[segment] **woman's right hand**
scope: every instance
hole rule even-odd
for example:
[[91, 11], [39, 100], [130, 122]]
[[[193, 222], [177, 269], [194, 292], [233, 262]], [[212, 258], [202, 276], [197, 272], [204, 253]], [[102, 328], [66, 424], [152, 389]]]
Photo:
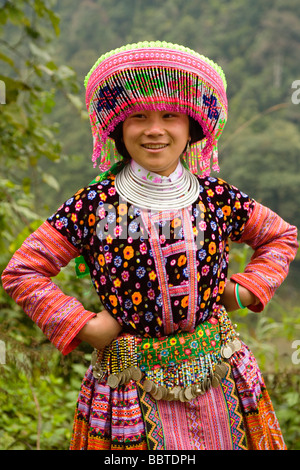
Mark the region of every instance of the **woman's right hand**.
[[109, 345], [120, 333], [122, 329], [118, 322], [115, 320], [107, 310], [103, 310], [95, 315], [96, 316], [89, 320], [80, 331], [77, 336], [81, 341], [85, 341], [93, 347], [100, 350]]

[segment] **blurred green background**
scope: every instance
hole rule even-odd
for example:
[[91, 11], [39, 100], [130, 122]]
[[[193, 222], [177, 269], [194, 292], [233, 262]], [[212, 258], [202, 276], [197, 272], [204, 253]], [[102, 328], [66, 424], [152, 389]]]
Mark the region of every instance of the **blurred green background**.
[[[84, 76], [102, 53], [129, 43], [147, 40], [169, 41], [187, 46], [214, 60], [223, 67], [228, 81], [229, 119], [219, 145], [221, 177], [272, 209], [293, 225], [300, 226], [300, 137], [300, 96], [299, 90], [300, 17], [298, 0], [209, 0], [166, 0], [162, 2], [158, 0], [16, 0], [0, 2], [0, 273], [4, 269], [13, 253], [30, 233], [80, 187], [87, 185], [98, 174], [91, 162], [92, 138], [84, 102]], [[91, 350], [83, 344], [67, 357], [62, 357], [1, 288], [0, 293], [0, 407], [0, 450], [61, 450], [68, 449], [76, 400], [81, 381], [89, 362]], [[289, 277], [262, 314], [237, 311], [233, 316], [241, 336], [254, 352], [264, 375], [271, 396], [289, 449], [300, 450], [300, 406], [299, 402], [300, 324], [299, 282], [300, 262], [298, 255], [290, 270]], [[56, 279], [67, 294], [77, 296], [88, 310], [99, 310], [99, 303], [88, 279], [77, 280], [71, 263]], [[233, 247], [230, 260], [230, 271], [235, 272], [243, 269], [251, 254], [249, 249]]]

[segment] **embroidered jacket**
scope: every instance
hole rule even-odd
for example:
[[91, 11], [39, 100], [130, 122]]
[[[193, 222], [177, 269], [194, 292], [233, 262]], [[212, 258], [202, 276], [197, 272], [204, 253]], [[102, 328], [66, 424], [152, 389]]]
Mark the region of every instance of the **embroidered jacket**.
[[89, 267], [92, 281], [103, 305], [118, 321], [127, 332], [144, 336], [162, 336], [181, 330], [191, 330], [199, 323], [205, 320], [220, 302], [220, 297], [224, 290], [227, 277], [229, 256], [229, 241], [249, 244], [255, 252], [244, 272], [231, 277], [252, 292], [260, 299], [259, 305], [250, 307], [253, 311], [261, 311], [287, 275], [289, 264], [294, 257], [297, 249], [297, 229], [283, 221], [279, 216], [220, 179], [211, 177], [199, 179], [199, 198], [191, 207], [178, 211], [153, 213], [139, 209], [119, 199], [114, 186], [114, 176], [110, 175], [107, 180], [93, 184], [79, 191], [62, 205], [40, 228], [29, 237], [15, 254], [3, 274], [3, 286], [63, 354], [67, 354], [78, 345], [77, 333], [95, 313], [85, 310], [79, 301], [64, 294], [51, 280], [72, 258], [82, 255]]

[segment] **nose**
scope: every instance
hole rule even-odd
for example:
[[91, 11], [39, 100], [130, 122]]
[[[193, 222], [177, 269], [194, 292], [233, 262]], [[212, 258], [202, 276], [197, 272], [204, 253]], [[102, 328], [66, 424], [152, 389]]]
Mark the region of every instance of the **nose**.
[[165, 130], [163, 125], [163, 121], [160, 116], [155, 115], [157, 116], [151, 116], [147, 123], [147, 126], [144, 132], [146, 136], [160, 136], [165, 134]]

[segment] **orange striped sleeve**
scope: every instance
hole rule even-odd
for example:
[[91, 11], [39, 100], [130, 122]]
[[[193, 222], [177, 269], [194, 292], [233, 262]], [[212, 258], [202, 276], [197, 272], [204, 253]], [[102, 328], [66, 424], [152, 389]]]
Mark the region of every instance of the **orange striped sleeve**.
[[77, 347], [80, 341], [75, 337], [87, 321], [95, 315], [95, 313], [87, 311], [78, 300], [73, 297], [65, 295], [51, 279], [59, 273], [62, 267], [66, 266], [70, 261], [79, 254], [78, 250], [62, 235], [46, 221], [41, 227], [28, 237], [20, 248], [15, 253], [2, 275], [2, 284], [7, 293], [21, 306], [24, 311], [39, 327], [51, 342], [65, 355]]
[[286, 277], [288, 273], [291, 261], [295, 258], [298, 247], [297, 236], [297, 230], [295, 226], [289, 224], [268, 208], [256, 202], [255, 202], [251, 216], [247, 222], [242, 236], [238, 243], [246, 243], [253, 248], [254, 252], [249, 263], [246, 267], [243, 273], [232, 275], [230, 279], [249, 289], [260, 301], [258, 305], [249, 306], [250, 309], [257, 312], [262, 311]]

